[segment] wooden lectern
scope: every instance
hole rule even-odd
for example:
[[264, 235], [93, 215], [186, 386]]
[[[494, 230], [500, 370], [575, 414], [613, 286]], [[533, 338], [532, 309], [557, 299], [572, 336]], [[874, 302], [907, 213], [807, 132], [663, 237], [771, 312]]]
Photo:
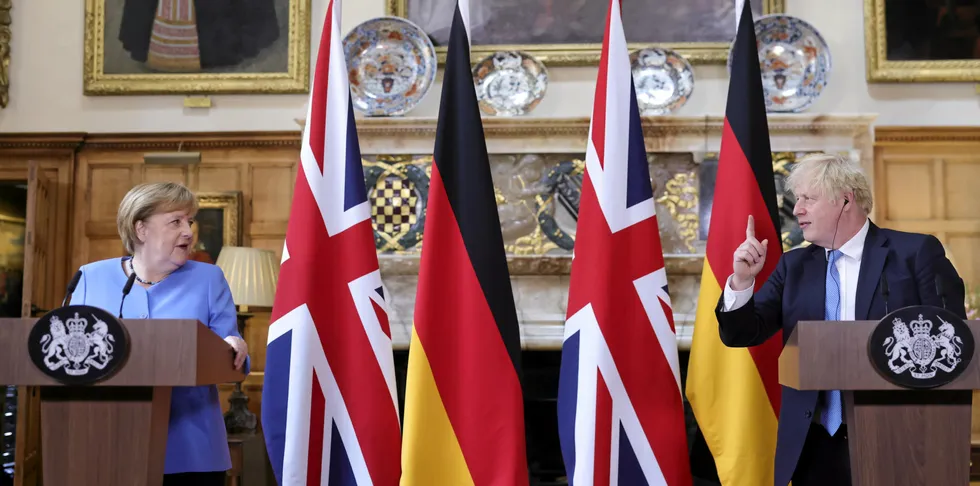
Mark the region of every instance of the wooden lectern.
[[226, 342], [197, 320], [123, 319], [130, 347], [127, 359], [114, 374], [103, 381], [90, 385], [68, 386], [48, 376], [33, 363], [28, 350], [29, 335], [37, 319], [0, 319], [0, 383], [40, 387], [42, 464], [45, 485], [162, 485], [172, 387], [205, 385], [236, 382], [244, 379], [244, 374], [233, 367], [234, 350]]
[[[968, 485], [970, 470], [972, 390], [980, 389], [980, 359], [972, 356], [960, 375], [946, 384], [932, 388], [912, 389], [895, 384], [876, 369], [869, 358], [869, 339], [880, 321], [799, 321], [790, 335], [779, 359], [780, 384], [799, 390], [841, 390], [844, 402], [853, 484], [862, 486], [945, 485]], [[980, 343], [980, 321], [961, 321], [967, 325], [974, 341]]]

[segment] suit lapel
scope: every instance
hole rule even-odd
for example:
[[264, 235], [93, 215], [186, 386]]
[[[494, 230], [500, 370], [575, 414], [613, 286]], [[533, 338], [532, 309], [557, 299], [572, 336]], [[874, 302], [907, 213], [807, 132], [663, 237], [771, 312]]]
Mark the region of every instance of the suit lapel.
[[885, 245], [887, 238], [880, 233], [877, 226], [872, 223], [869, 228], [864, 247], [857, 285], [855, 304], [855, 320], [865, 320], [869, 318], [870, 305], [882, 273], [888, 250]]
[[824, 306], [826, 295], [826, 272], [827, 264], [825, 251], [822, 247], [812, 246], [810, 256], [804, 261], [803, 268], [803, 277], [802, 282], [813, 282], [813, 287], [808, 293], [810, 297], [805, 299], [805, 311], [802, 318], [804, 320], [823, 320], [825, 316]]

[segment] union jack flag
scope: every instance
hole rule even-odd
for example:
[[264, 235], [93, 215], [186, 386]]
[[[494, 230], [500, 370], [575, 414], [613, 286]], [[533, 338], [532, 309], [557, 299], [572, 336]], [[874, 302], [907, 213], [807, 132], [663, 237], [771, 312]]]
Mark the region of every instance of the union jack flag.
[[400, 430], [390, 332], [387, 314], [387, 293], [381, 279], [348, 84], [345, 59], [340, 40], [340, 0], [330, 0], [328, 5], [311, 93], [281, 267], [268, 336], [262, 405], [263, 432], [273, 469], [280, 485], [397, 485], [400, 474]]
[[690, 485], [692, 481], [689, 468], [675, 331], [646, 153], [621, 16], [620, 0], [610, 0], [589, 136], [572, 269], [559, 380], [558, 407], [560, 442], [569, 481], [571, 485]]

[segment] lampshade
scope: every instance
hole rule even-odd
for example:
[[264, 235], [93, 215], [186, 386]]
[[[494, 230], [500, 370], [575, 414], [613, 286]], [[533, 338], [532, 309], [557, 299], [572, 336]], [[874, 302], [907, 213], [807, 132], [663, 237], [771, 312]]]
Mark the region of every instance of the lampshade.
[[273, 251], [247, 247], [224, 246], [220, 251], [216, 264], [222, 269], [229, 284], [235, 305], [240, 306], [272, 307], [274, 301], [277, 278], [280, 265]]

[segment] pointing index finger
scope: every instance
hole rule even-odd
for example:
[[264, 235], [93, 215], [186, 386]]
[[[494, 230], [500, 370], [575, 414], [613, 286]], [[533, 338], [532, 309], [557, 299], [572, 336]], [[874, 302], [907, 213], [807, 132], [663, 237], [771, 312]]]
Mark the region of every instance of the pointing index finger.
[[755, 234], [754, 217], [751, 215], [749, 215], [747, 224], [746, 233], [746, 237], [749, 239], [755, 239]]

